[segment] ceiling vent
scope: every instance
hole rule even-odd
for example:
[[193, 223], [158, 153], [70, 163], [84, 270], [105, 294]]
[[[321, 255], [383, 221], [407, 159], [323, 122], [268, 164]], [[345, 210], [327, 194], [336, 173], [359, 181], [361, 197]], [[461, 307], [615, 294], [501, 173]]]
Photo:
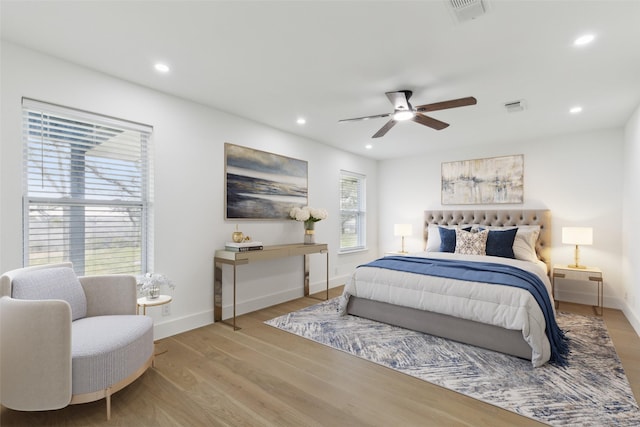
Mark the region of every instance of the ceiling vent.
[[462, 22], [472, 20], [486, 13], [486, 8], [483, 0], [447, 0], [447, 2], [452, 11], [455, 18], [458, 22]]
[[504, 106], [507, 111], [507, 112], [511, 113], [524, 111], [526, 107], [526, 104], [524, 100], [517, 100], [519, 101], [514, 101], [505, 103]]

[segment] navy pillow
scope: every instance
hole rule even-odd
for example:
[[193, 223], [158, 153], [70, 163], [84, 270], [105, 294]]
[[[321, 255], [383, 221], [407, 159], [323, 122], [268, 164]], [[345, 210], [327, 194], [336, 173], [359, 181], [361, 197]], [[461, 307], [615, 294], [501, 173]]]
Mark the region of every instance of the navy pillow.
[[[442, 227], [439, 227], [440, 236], [441, 240], [440, 248], [440, 252], [447, 252], [454, 253], [456, 245], [456, 234], [455, 229], [451, 229]], [[467, 231], [471, 231], [471, 227], [466, 227], [461, 230]]]
[[489, 232], [486, 244], [486, 255], [502, 257], [516, 259], [513, 250], [513, 245], [516, 234], [518, 230], [517, 228], [506, 230], [489, 230]]
[[456, 238], [455, 229], [450, 229], [442, 227], [439, 227], [440, 236], [441, 240], [440, 248], [440, 252], [448, 252], [453, 253], [455, 250]]

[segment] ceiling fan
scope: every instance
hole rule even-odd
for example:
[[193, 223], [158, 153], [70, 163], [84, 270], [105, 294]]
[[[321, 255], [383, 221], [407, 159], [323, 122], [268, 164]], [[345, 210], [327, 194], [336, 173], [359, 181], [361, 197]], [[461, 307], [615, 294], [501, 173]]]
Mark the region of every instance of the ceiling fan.
[[441, 130], [449, 126], [449, 124], [422, 114], [424, 112], [435, 111], [471, 105], [475, 105], [478, 101], [473, 97], [467, 97], [413, 107], [409, 101], [413, 91], [407, 90], [392, 92], [386, 92], [386, 96], [394, 106], [394, 111], [390, 113], [347, 119], [339, 120], [339, 122], [357, 121], [393, 116], [380, 130], [378, 130], [371, 138], [378, 138], [383, 136], [399, 121], [411, 120], [415, 122], [432, 128], [436, 130]]

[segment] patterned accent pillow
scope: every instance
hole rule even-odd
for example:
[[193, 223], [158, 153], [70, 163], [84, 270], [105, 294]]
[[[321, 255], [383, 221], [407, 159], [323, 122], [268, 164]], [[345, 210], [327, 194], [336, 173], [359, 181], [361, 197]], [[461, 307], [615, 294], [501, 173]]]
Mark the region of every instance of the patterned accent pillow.
[[486, 255], [486, 244], [489, 232], [488, 230], [484, 230], [473, 233], [459, 229], [456, 229], [456, 238], [455, 253], [467, 255]]

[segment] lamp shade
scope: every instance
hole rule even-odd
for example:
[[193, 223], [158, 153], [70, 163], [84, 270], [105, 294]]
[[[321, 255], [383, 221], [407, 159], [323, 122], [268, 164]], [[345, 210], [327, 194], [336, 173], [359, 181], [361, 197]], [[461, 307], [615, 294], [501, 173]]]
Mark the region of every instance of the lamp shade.
[[394, 236], [408, 236], [412, 235], [412, 224], [394, 224]]
[[593, 245], [593, 229], [590, 227], [562, 227], [562, 244], [585, 245]]

